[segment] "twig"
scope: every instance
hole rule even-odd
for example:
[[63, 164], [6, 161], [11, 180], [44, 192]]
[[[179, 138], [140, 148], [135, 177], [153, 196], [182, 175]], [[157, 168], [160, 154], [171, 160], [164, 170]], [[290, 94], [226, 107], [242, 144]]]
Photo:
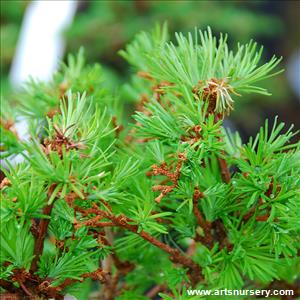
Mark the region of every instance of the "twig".
[[[31, 263], [30, 272], [32, 273], [36, 272], [37, 268], [37, 264], [43, 251], [44, 246], [44, 242], [47, 232], [50, 219], [46, 218], [42, 218], [40, 222], [37, 229], [38, 230], [37, 235], [35, 240], [34, 253], [34, 257]], [[50, 216], [54, 205], [54, 200], [50, 205], [46, 205], [43, 209], [43, 210], [42, 214], [45, 215]], [[49, 200], [56, 186], [56, 184], [55, 183], [50, 186], [50, 187], [47, 195]]]
[[94, 280], [98, 280], [102, 282], [105, 282], [106, 280], [107, 273], [102, 270], [102, 268], [98, 268], [97, 270], [92, 272], [86, 273], [82, 275], [81, 276], [82, 279], [76, 279], [68, 278], [63, 281], [58, 287], [61, 290], [72, 284], [77, 282], [81, 282], [86, 278], [91, 278]]
[[[220, 157], [216, 158], [218, 159], [219, 166], [221, 171], [221, 175], [223, 182], [228, 183], [230, 182], [231, 178], [230, 172], [227, 164], [226, 160]], [[224, 152], [223, 153], [224, 155]]]
[[158, 285], [157, 285], [152, 288], [146, 293], [146, 297], [150, 298], [151, 299], [157, 295], [157, 294], [165, 289], [166, 289], [166, 285], [162, 284]]
[[[113, 300], [119, 292], [118, 289], [118, 285], [120, 277], [125, 275], [131, 271], [135, 266], [131, 263], [127, 261], [123, 262], [119, 259], [115, 252], [113, 252], [102, 261], [103, 270], [111, 273], [112, 267], [112, 261], [116, 268], [116, 273], [112, 276], [110, 280], [105, 281], [103, 287], [101, 297], [106, 300]], [[104, 228], [105, 234], [101, 234], [98, 238], [99, 242], [107, 246], [111, 246], [113, 242], [113, 234], [111, 228]], [[105, 222], [100, 222], [103, 223]]]
[[213, 235], [213, 239], [218, 242], [219, 242], [219, 248], [222, 249], [225, 247], [230, 251], [233, 249], [233, 245], [228, 241], [228, 238], [226, 230], [223, 223], [219, 218], [218, 220], [216, 220], [212, 223]]
[[94, 203], [92, 208], [86, 210], [87, 213], [92, 213], [100, 215], [108, 219], [112, 222], [117, 226], [128, 230], [138, 235], [145, 240], [149, 242], [153, 245], [159, 248], [170, 255], [170, 260], [175, 263], [181, 264], [189, 269], [189, 273], [192, 284], [194, 284], [202, 279], [201, 270], [200, 266], [198, 265], [190, 258], [181, 253], [178, 249], [175, 249], [157, 239], [146, 232], [142, 231], [138, 233], [138, 226], [136, 225], [129, 224], [132, 220], [123, 215], [117, 216], [113, 214], [99, 209], [99, 207]]
[[204, 237], [200, 237], [199, 235], [198, 239], [204, 243], [204, 244], [210, 248], [212, 247], [213, 238], [212, 237], [210, 232], [211, 228], [211, 223], [207, 221], [205, 221], [203, 216], [198, 207], [198, 203], [199, 199], [204, 197], [204, 195], [203, 193], [199, 191], [198, 187], [195, 187], [194, 191], [193, 200], [193, 212], [196, 218], [198, 223], [203, 230], [205, 235]]
[[112, 124], [115, 129], [115, 134], [117, 139], [118, 138], [121, 132], [124, 128], [124, 126], [122, 125], [118, 125], [117, 121], [117, 117], [116, 116], [112, 116]]
[[[257, 207], [253, 207], [243, 218], [244, 221], [247, 221], [255, 214], [256, 210], [256, 209], [260, 209], [260, 208], [263, 204], [263, 202], [261, 198], [260, 198], [258, 202], [258, 206]], [[270, 210], [271, 210], [270, 206], [266, 208], [266, 212], [265, 214], [260, 216], [256, 216], [256, 221], [261, 222], [266, 222], [270, 215]], [[273, 189], [273, 179], [272, 179], [269, 186], [267, 191], [265, 192], [265, 196], [270, 197], [272, 193]]]

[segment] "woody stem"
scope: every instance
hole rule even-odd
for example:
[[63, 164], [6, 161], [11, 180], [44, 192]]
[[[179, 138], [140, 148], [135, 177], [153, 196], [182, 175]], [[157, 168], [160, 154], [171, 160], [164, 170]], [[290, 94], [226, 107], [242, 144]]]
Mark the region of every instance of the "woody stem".
[[[43, 251], [44, 246], [44, 242], [47, 232], [50, 219], [46, 218], [42, 218], [40, 222], [37, 231], [37, 235], [35, 240], [34, 253], [34, 257], [31, 263], [30, 272], [32, 273], [36, 272], [37, 268], [37, 264]], [[42, 214], [45, 215], [50, 216], [54, 205], [54, 200], [51, 204], [44, 206]], [[52, 184], [49, 189], [47, 196], [48, 196], [48, 200], [50, 198], [56, 186], [56, 184]]]
[[201, 268], [190, 258], [181, 253], [178, 249], [175, 249], [164, 243], [152, 236], [148, 233], [144, 231], [138, 232], [138, 226], [136, 225], [128, 224], [131, 220], [125, 216], [122, 215], [118, 217], [112, 214], [102, 210], [100, 210], [95, 203], [93, 208], [88, 211], [91, 213], [95, 213], [104, 217], [108, 219], [117, 226], [128, 230], [138, 235], [145, 240], [149, 242], [153, 245], [159, 248], [170, 255], [170, 259], [175, 263], [188, 267], [192, 276], [192, 281], [196, 282], [197, 281], [202, 278], [201, 273]]

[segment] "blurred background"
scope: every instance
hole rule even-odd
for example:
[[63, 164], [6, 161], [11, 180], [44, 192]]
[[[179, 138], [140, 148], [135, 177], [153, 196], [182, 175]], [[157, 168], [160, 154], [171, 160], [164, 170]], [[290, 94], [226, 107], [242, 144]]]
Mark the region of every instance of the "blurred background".
[[[230, 46], [234, 48], [237, 42], [243, 43], [253, 39], [265, 47], [263, 61], [268, 60], [273, 54], [284, 57], [281, 67], [287, 71], [262, 83], [272, 93], [272, 97], [258, 96], [245, 97], [240, 101], [236, 102], [235, 111], [231, 117], [232, 124], [241, 134], [244, 141], [251, 135], [255, 134], [266, 118], [274, 119], [275, 114], [287, 124], [294, 123], [296, 128], [300, 129], [300, 1], [162, 1], [73, 1], [52, 1], [58, 3], [69, 2], [70, 7], [65, 9], [74, 10], [68, 15], [69, 21], [64, 23], [60, 33], [63, 43], [57, 55], [66, 60], [67, 53], [76, 53], [83, 45], [88, 63], [98, 62], [104, 67], [107, 79], [107, 85], [113, 90], [119, 89], [124, 82], [129, 81], [130, 70], [127, 64], [118, 54], [118, 50], [122, 49], [140, 30], [151, 30], [157, 22], [162, 23], [167, 20], [171, 34], [176, 31], [188, 32], [196, 26], [202, 30], [209, 26], [217, 36], [221, 32], [228, 33]], [[38, 1], [10, 1], [1, 1], [1, 100], [9, 99], [16, 86], [13, 81], [15, 74], [21, 74], [20, 65], [14, 61], [23, 49], [16, 50], [22, 34], [24, 35], [24, 18], [33, 18], [29, 11]], [[38, 49], [40, 38], [34, 38], [32, 47]], [[43, 35], [43, 27], [46, 22], [42, 22], [39, 29], [40, 35]], [[49, 20], [50, 26], [56, 22], [55, 17]], [[33, 65], [35, 57], [31, 58]]]

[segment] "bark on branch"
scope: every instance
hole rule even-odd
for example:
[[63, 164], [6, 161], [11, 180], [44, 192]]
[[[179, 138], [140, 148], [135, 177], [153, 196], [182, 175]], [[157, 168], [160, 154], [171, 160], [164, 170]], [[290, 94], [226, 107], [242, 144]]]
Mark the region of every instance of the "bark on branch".
[[190, 277], [191, 281], [193, 285], [201, 279], [202, 279], [201, 270], [200, 266], [197, 264], [190, 258], [183, 254], [177, 249], [175, 249], [164, 243], [152, 236], [148, 233], [144, 231], [138, 232], [138, 226], [129, 223], [134, 221], [130, 219], [123, 215], [117, 216], [113, 214], [102, 210], [94, 203], [92, 208], [86, 210], [85, 213], [95, 214], [103, 217], [110, 220], [116, 226], [123, 228], [132, 232], [139, 235], [140, 237], [169, 254], [171, 261], [175, 263], [181, 264], [189, 269], [188, 273]]
[[203, 198], [204, 194], [203, 193], [199, 191], [198, 187], [195, 187], [194, 191], [193, 200], [193, 212], [195, 216], [198, 223], [203, 230], [204, 232], [204, 237], [200, 236], [197, 237], [198, 240], [203, 243], [208, 247], [211, 248], [213, 245], [213, 240], [210, 230], [211, 232], [211, 223], [205, 220], [203, 216], [198, 207], [198, 203], [199, 199]]
[[[35, 230], [37, 234], [35, 237], [34, 256], [34, 257], [31, 263], [30, 271], [31, 273], [35, 273], [37, 269], [37, 265], [41, 255], [42, 255], [43, 250], [44, 246], [44, 242], [47, 232], [50, 219], [46, 218], [42, 218], [44, 219], [41, 219], [39, 224], [37, 228], [35, 228]], [[51, 216], [51, 214], [54, 204], [54, 200], [50, 205], [46, 205], [43, 209], [42, 215], [43, 214], [44, 215]], [[52, 184], [49, 189], [48, 194], [47, 192], [47, 197], [49, 200], [56, 186], [56, 184]]]

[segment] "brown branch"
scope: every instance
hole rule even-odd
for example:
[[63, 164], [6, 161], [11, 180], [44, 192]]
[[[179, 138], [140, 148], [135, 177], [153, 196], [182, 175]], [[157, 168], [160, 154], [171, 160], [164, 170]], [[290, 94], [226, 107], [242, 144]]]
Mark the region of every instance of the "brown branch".
[[[230, 172], [227, 164], [226, 160], [220, 157], [216, 158], [218, 159], [219, 167], [220, 167], [221, 175], [223, 182], [228, 183], [230, 182], [231, 178]], [[224, 155], [224, 152], [223, 153]]]
[[270, 208], [268, 208], [266, 213], [265, 214], [261, 216], [257, 216], [256, 219], [256, 221], [260, 222], [264, 222], [267, 221], [270, 216]]
[[113, 260], [116, 267], [120, 272], [123, 275], [127, 274], [135, 268], [135, 266], [134, 264], [129, 262], [130, 261], [123, 261], [125, 262], [120, 261], [120, 260], [117, 255], [114, 252], [110, 255], [112, 255]]
[[[44, 219], [41, 219], [37, 229], [37, 236], [35, 237], [34, 256], [34, 257], [31, 263], [30, 272], [32, 273], [36, 272], [37, 268], [37, 264], [43, 251], [44, 246], [44, 242], [47, 232], [50, 219], [46, 218], [42, 218]], [[46, 205], [43, 209], [42, 214], [45, 215], [50, 216], [54, 205], [54, 200], [50, 205]], [[56, 185], [54, 182], [50, 187], [48, 193], [47, 192], [47, 197], [49, 200], [51, 196], [54, 191]]]
[[[111, 270], [111, 261], [112, 261], [117, 269], [116, 272], [110, 281], [106, 281], [103, 286], [103, 299], [108, 300], [113, 300], [118, 293], [118, 285], [120, 277], [125, 275], [129, 273], [129, 272], [135, 268], [134, 264], [133, 264], [128, 261], [126, 261], [122, 262], [116, 254], [117, 253], [113, 252], [106, 258], [110, 260], [106, 267], [110, 272]], [[100, 234], [98, 238], [101, 243], [110, 247], [113, 241], [111, 235], [110, 237], [110, 241], [107, 240], [105, 236]], [[108, 234], [108, 232], [105, 233]]]
[[20, 281], [21, 282], [18, 282], [23, 291], [24, 291], [25, 295], [30, 296], [28, 297], [34, 296], [32, 294], [27, 288], [24, 283]]
[[75, 283], [79, 282], [83, 282], [84, 279], [89, 278], [90, 278], [94, 280], [98, 280], [101, 282], [105, 282], [107, 279], [107, 273], [105, 272], [100, 268], [98, 268], [98, 269], [92, 272], [84, 273], [86, 274], [80, 275], [82, 279], [76, 279], [68, 278], [66, 279], [58, 286], [60, 290], [62, 290], [68, 286]]
[[14, 286], [14, 284], [6, 280], [2, 279], [0, 279], [0, 285], [1, 287], [9, 292], [13, 293], [17, 293], [18, 292], [18, 288]]
[[213, 235], [213, 239], [219, 243], [219, 248], [222, 249], [225, 247], [230, 251], [233, 249], [233, 245], [228, 241], [228, 238], [226, 230], [223, 223], [219, 218], [218, 220], [216, 220], [212, 223]]
[[117, 291], [117, 286], [119, 281], [120, 275], [120, 273], [118, 269], [115, 274], [112, 277], [110, 281], [106, 282], [105, 288], [103, 292], [105, 300], [111, 300], [115, 299], [115, 298]]
[[[118, 278], [116, 278], [116, 273], [114, 276], [112, 275], [113, 271], [113, 267], [112, 267], [114, 262], [111, 254], [109, 254], [101, 263], [103, 270], [107, 272], [110, 276], [109, 280], [107, 280], [102, 286], [101, 293], [102, 294], [98, 297], [104, 300], [112, 300], [114, 296], [116, 291]], [[111, 229], [109, 228], [104, 228], [103, 233], [102, 235], [101, 232], [98, 238], [98, 242], [107, 246], [111, 246], [113, 242], [113, 233]]]
[[98, 216], [92, 218], [88, 220], [81, 222], [74, 221], [75, 228], [77, 229], [83, 226], [94, 227], [109, 227], [117, 226], [112, 222], [98, 222], [104, 217]]
[[196, 235], [195, 241], [199, 241], [211, 249], [213, 246], [213, 242], [215, 241], [219, 242], [220, 248], [221, 250], [226, 246], [228, 250], [232, 250], [233, 246], [228, 240], [226, 231], [223, 223], [219, 220], [214, 221], [213, 223], [206, 221], [198, 208], [198, 203], [199, 199], [203, 198], [204, 194], [199, 191], [198, 187], [195, 187], [194, 191], [193, 200], [193, 211], [198, 223], [203, 229], [204, 233], [204, 237]]
[[[260, 198], [258, 202], [258, 205], [253, 207], [243, 218], [244, 221], [248, 221], [255, 213], [258, 208], [258, 211], [263, 204], [264, 204], [261, 198]], [[271, 207], [270, 206], [266, 208], [266, 212], [265, 214], [260, 216], [256, 216], [256, 221], [261, 222], [263, 222], [267, 221], [270, 216]], [[270, 197], [272, 193], [273, 189], [273, 179], [272, 179], [269, 186], [267, 191], [265, 192], [265, 196]], [[278, 192], [278, 189], [275, 191]]]
[[152, 288], [146, 293], [146, 297], [150, 298], [151, 299], [155, 297], [158, 293], [164, 291], [166, 289], [166, 285], [164, 284], [159, 284], [161, 285], [157, 285]]
[[201, 192], [200, 192], [198, 187], [196, 187], [194, 188], [193, 203], [193, 211], [198, 223], [203, 229], [208, 227], [207, 226], [207, 225], [204, 219], [204, 218], [198, 208], [198, 203], [199, 199], [204, 197], [204, 194]]
[[[133, 263], [131, 263], [128, 261], [121, 261], [115, 252], [112, 252], [111, 255], [113, 262], [116, 267], [122, 274], [126, 274], [131, 271], [135, 267]], [[98, 238], [99, 242], [107, 246], [111, 246], [111, 242], [108, 241], [105, 236], [100, 234]]]
[[193, 285], [201, 279], [202, 279], [201, 270], [200, 266], [198, 265], [190, 258], [181, 253], [178, 249], [175, 249], [164, 243], [152, 236], [148, 233], [144, 231], [138, 232], [138, 226], [130, 224], [128, 223], [134, 221], [123, 215], [117, 216], [113, 214], [99, 209], [97, 205], [94, 203], [92, 208], [86, 210], [87, 213], [91, 213], [96, 214], [108, 219], [112, 222], [117, 226], [128, 230], [138, 235], [145, 240], [149, 242], [153, 245], [159, 248], [170, 255], [170, 260], [175, 263], [177, 263], [189, 268], [189, 274]]
[[[14, 287], [13, 283], [3, 280], [1, 282], [1, 286], [7, 290], [8, 291], [19, 295], [23, 299], [36, 299], [36, 293], [35, 286], [40, 282], [40, 278], [36, 275], [28, 272], [23, 268], [14, 268], [11, 275], [10, 276], [10, 281], [18, 283], [18, 287]], [[6, 263], [4, 264], [8, 265], [11, 263]]]
[[124, 128], [124, 126], [122, 125], [118, 125], [117, 121], [117, 117], [115, 116], [113, 116], [112, 119], [112, 124], [115, 129], [115, 134], [117, 139], [118, 138], [121, 132]]
[[203, 230], [204, 232], [204, 237], [199, 236], [196, 238], [207, 246], [207, 247], [212, 248], [213, 244], [213, 239], [210, 231], [211, 229], [211, 223], [205, 220], [203, 216], [198, 207], [198, 203], [199, 199], [204, 197], [203, 193], [199, 191], [198, 187], [195, 187], [194, 191], [193, 200], [193, 212], [195, 216], [198, 223]]
[[110, 227], [117, 226], [112, 222], [98, 222], [96, 225], [96, 227]]
[[[266, 213], [264, 215], [258, 216], [256, 217], [256, 221], [260, 222], [264, 222], [267, 221], [270, 216], [271, 207], [269, 205], [266, 209]], [[273, 177], [272, 179], [269, 186], [267, 191], [265, 193], [266, 196], [269, 197], [271, 196], [273, 189]], [[262, 205], [262, 200], [261, 203]]]

